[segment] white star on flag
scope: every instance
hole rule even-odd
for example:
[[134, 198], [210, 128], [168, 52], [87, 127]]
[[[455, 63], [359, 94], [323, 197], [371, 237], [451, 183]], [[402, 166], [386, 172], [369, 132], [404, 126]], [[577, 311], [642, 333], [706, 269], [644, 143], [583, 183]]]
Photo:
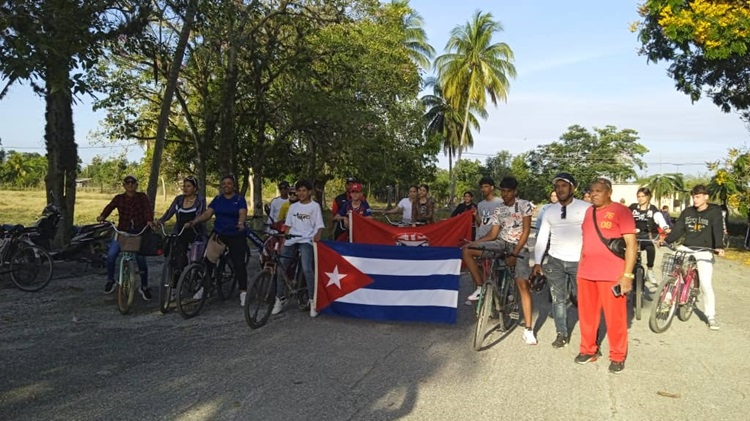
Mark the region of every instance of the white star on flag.
[[349, 275], [345, 274], [340, 274], [338, 271], [338, 266], [336, 265], [333, 272], [325, 272], [325, 273], [329, 278], [329, 280], [326, 286], [327, 287], [335, 284], [340, 290], [341, 288], [341, 280], [345, 277]]

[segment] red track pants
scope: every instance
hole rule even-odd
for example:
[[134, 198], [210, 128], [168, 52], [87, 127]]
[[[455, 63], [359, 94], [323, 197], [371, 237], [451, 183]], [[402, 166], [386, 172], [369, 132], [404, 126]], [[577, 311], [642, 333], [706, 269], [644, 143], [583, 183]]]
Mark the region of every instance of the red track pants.
[[596, 354], [597, 348], [597, 334], [599, 326], [601, 312], [603, 308], [610, 351], [609, 356], [611, 361], [620, 362], [625, 360], [627, 355], [627, 300], [626, 296], [615, 297], [611, 288], [618, 283], [614, 281], [593, 281], [579, 278], [577, 279], [578, 293], [579, 324], [581, 335], [580, 353], [590, 355]]

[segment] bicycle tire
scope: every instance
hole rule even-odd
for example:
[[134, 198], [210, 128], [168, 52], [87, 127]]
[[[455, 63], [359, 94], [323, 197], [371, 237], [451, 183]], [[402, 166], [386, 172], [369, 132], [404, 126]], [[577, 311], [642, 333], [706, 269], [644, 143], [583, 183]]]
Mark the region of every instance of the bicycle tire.
[[35, 292], [39, 291], [48, 285], [52, 277], [53, 265], [52, 259], [47, 251], [36, 245], [31, 245], [19, 243], [18, 247], [11, 257], [9, 268], [11, 281], [18, 289], [28, 292]]
[[495, 296], [495, 289], [493, 284], [488, 281], [483, 288], [477, 303], [477, 320], [475, 328], [473, 344], [473, 349], [476, 351], [480, 351], [486, 338], [488, 331], [489, 320], [493, 311]]
[[699, 281], [699, 273], [697, 272], [697, 268], [694, 267], [690, 270], [693, 272], [693, 276], [687, 301], [683, 304], [678, 307], [677, 315], [678, 319], [684, 322], [688, 321], [694, 312], [695, 306], [698, 296], [700, 292]]
[[641, 320], [642, 314], [643, 291], [644, 287], [645, 277], [645, 272], [642, 266], [638, 265], [635, 269], [634, 282], [635, 284], [633, 289], [634, 293], [634, 298], [635, 316], [637, 320]]
[[498, 309], [499, 315], [499, 329], [504, 332], [510, 330], [514, 324], [517, 324], [520, 318], [518, 311], [519, 303], [518, 305], [519, 293], [515, 279], [512, 279], [512, 275], [504, 274], [504, 280], [499, 295]]
[[163, 315], [170, 311], [172, 289], [172, 283], [174, 274], [174, 270], [169, 257], [167, 257], [163, 263], [161, 279], [159, 289], [159, 295], [160, 311]]
[[234, 274], [234, 270], [230, 260], [229, 262], [228, 257], [222, 256], [215, 269], [214, 274], [219, 297], [223, 301], [230, 299], [237, 286], [237, 282]]
[[256, 329], [265, 325], [270, 317], [275, 301], [275, 276], [270, 269], [264, 269], [256, 277], [245, 301], [243, 311], [246, 322], [251, 329]]
[[309, 294], [306, 281], [301, 266], [301, 262], [298, 262], [295, 272], [294, 283], [294, 296], [297, 302], [300, 310], [309, 310], [309, 302], [312, 298]]
[[124, 315], [129, 312], [134, 300], [135, 294], [137, 269], [135, 259], [122, 259], [121, 262], [120, 282], [118, 284], [118, 309], [120, 313]]
[[654, 302], [651, 310], [651, 314], [649, 320], [649, 326], [652, 331], [656, 333], [663, 333], [669, 328], [675, 315], [677, 303], [679, 299], [678, 292], [677, 278], [670, 275], [662, 282], [657, 290], [658, 297]]
[[[182, 273], [178, 282], [176, 303], [178, 311], [184, 319], [188, 319], [197, 316], [200, 312], [209, 294], [209, 286], [205, 280], [206, 269], [205, 265], [201, 263], [192, 263], [185, 268]], [[197, 292], [202, 291], [200, 295]], [[198, 299], [195, 295], [199, 295]]]

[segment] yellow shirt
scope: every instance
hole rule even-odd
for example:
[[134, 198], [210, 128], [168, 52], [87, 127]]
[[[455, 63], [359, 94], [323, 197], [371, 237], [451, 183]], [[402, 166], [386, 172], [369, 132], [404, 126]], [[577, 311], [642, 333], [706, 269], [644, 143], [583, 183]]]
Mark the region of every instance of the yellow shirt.
[[278, 222], [284, 223], [286, 219], [286, 216], [288, 212], [290, 206], [290, 202], [286, 201], [288, 202], [283, 203], [280, 209], [278, 218]]

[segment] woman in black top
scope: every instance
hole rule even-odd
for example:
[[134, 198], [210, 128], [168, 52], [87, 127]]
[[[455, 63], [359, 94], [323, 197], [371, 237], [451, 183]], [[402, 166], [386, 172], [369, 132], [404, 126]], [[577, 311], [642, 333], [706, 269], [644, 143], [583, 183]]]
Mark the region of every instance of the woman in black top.
[[[476, 214], [477, 210], [477, 204], [473, 202], [473, 193], [470, 191], [465, 191], [463, 194], [463, 202], [458, 205], [454, 210], [451, 215], [451, 217], [454, 217], [465, 212], [470, 211]], [[476, 231], [476, 226], [472, 223], [472, 240], [475, 239]]]
[[636, 236], [641, 250], [645, 250], [647, 257], [647, 277], [650, 282], [657, 283], [653, 271], [655, 256], [655, 249], [653, 241], [658, 237], [658, 228], [661, 227], [665, 232], [669, 232], [669, 227], [658, 208], [650, 203], [652, 195], [650, 189], [643, 187], [637, 190], [637, 203], [633, 203], [629, 207], [635, 220], [637, 232]]

